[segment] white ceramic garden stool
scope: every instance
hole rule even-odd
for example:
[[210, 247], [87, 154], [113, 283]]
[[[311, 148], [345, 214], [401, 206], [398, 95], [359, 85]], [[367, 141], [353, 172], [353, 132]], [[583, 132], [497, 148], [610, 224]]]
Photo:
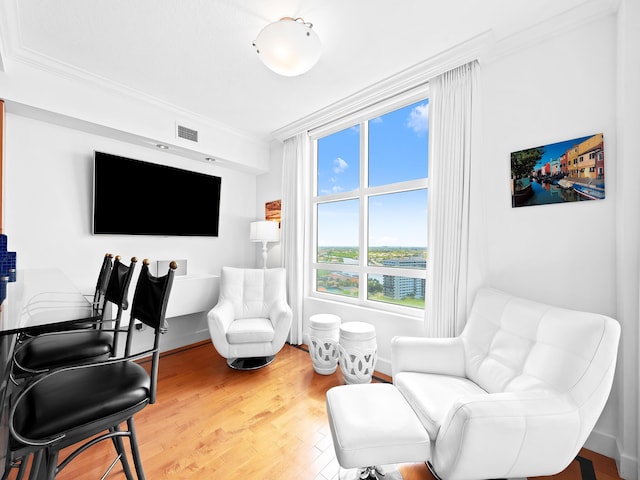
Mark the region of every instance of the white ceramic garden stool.
[[377, 349], [375, 328], [371, 324], [356, 321], [343, 323], [340, 327], [339, 354], [339, 362], [346, 384], [358, 384], [371, 383], [373, 373], [377, 356]]
[[309, 352], [313, 363], [314, 369], [318, 374], [327, 375], [333, 374], [336, 371], [338, 363], [338, 348], [341, 318], [337, 315], [331, 314], [315, 314], [310, 317]]

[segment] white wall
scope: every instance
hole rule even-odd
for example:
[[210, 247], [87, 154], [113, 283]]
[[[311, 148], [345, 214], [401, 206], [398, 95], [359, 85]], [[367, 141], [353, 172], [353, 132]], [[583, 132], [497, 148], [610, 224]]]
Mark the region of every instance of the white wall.
[[[154, 149], [142, 147], [8, 113], [6, 117], [4, 230], [9, 240], [9, 250], [16, 251], [18, 268], [58, 267], [84, 292], [92, 292], [102, 257], [108, 252], [119, 255], [127, 262], [133, 256], [152, 260], [171, 259], [188, 259], [188, 274], [219, 274], [222, 265], [251, 266], [255, 263], [254, 245], [248, 241], [248, 223], [255, 218], [256, 175], [188, 159]], [[174, 237], [107, 235], [92, 235], [92, 166], [94, 149], [106, 152], [220, 176], [222, 180], [219, 237]], [[203, 313], [172, 318], [169, 333], [163, 337], [163, 350], [209, 338]], [[132, 188], [145, 179], [113, 178], [124, 189]], [[158, 194], [171, 195], [171, 185], [158, 185]], [[179, 212], [166, 212], [168, 221]]]
[[[616, 172], [618, 167], [615, 96], [616, 72], [616, 45], [615, 18], [609, 17], [566, 32], [562, 35], [484, 65], [482, 71], [481, 155], [476, 159], [481, 166], [476, 171], [482, 178], [485, 208], [486, 233], [486, 284], [536, 300], [560, 306], [616, 316]], [[510, 152], [601, 132], [604, 134], [606, 193], [605, 200], [543, 206], [512, 208], [508, 181]], [[614, 457], [617, 409], [616, 389], [587, 446]]]
[[[561, 306], [583, 309], [611, 315], [615, 315], [615, 199], [617, 167], [615, 109], [615, 19], [608, 18], [493, 62], [483, 66], [481, 80], [482, 103], [481, 136], [483, 144], [476, 171], [483, 179], [487, 244], [487, 282], [496, 287]], [[510, 152], [602, 132], [604, 132], [606, 200], [528, 207], [512, 208], [508, 180], [510, 173]]]
[[[270, 156], [268, 173], [257, 176], [256, 205], [256, 220], [262, 220], [265, 218], [265, 203], [272, 201], [282, 199], [282, 166], [283, 144], [274, 141], [270, 147]], [[268, 249], [267, 268], [282, 267], [281, 250], [281, 242], [268, 243]], [[261, 244], [256, 244], [256, 256], [257, 260], [256, 267], [262, 267], [262, 249]]]

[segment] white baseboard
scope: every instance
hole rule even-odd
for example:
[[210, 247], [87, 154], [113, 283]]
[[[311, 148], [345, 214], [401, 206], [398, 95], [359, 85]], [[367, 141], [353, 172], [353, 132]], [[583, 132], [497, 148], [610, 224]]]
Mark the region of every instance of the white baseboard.
[[375, 369], [377, 372], [390, 376], [392, 372], [391, 361], [388, 359], [381, 358], [379, 357], [376, 362]]
[[619, 442], [616, 442], [616, 453], [613, 457], [616, 461], [619, 476], [626, 480], [638, 480], [640, 477], [640, 465], [637, 457], [630, 456], [624, 452]]
[[617, 467], [619, 476], [626, 480], [639, 480], [639, 466], [638, 459], [624, 453], [616, 437], [599, 431], [594, 430], [590, 435], [585, 443], [584, 447], [587, 449], [615, 460]]
[[593, 430], [585, 443], [584, 447], [587, 449], [603, 455], [607, 457], [616, 459], [618, 456], [618, 451], [617, 440], [614, 436], [599, 431]]
[[175, 335], [162, 338], [160, 348], [161, 352], [165, 352], [206, 340], [210, 340], [210, 335], [209, 330], [205, 329], [194, 332], [190, 332], [186, 335]]

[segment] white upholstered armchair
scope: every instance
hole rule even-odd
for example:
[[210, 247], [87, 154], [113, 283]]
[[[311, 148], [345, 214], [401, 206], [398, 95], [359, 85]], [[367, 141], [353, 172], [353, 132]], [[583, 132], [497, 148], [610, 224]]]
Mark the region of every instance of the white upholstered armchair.
[[464, 331], [459, 337], [445, 339], [397, 337], [392, 340], [392, 358], [393, 382], [415, 412], [431, 438], [430, 467], [444, 480], [464, 480], [486, 478], [507, 478], [552, 475], [564, 470], [575, 457], [591, 432], [606, 403], [613, 381], [620, 331], [619, 323], [606, 316], [559, 308], [515, 297], [493, 289], [482, 289], [478, 293]]
[[225, 358], [230, 367], [243, 370], [260, 368], [269, 364], [283, 347], [289, 332], [292, 320], [292, 312], [286, 300], [286, 274], [284, 268], [262, 269], [250, 269], [223, 267], [221, 272], [219, 301], [208, 314], [208, 324], [212, 342], [219, 354]]

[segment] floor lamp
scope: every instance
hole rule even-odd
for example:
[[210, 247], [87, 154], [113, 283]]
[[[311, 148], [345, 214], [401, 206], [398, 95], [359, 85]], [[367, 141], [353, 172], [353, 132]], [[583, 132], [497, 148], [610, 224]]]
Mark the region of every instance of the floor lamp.
[[267, 243], [279, 241], [279, 223], [277, 222], [263, 220], [265, 221], [255, 221], [250, 223], [250, 241], [255, 242], [262, 242], [262, 248], [263, 268], [266, 269], [267, 265]]

